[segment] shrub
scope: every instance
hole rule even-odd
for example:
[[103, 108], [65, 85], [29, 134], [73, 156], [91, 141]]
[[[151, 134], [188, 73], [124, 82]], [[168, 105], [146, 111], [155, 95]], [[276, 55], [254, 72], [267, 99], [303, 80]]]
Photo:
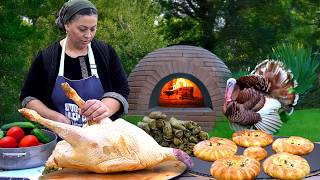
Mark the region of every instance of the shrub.
[[299, 103], [301, 103], [304, 98], [312, 89], [316, 87], [318, 77], [318, 73], [320, 62], [319, 55], [316, 53], [312, 53], [311, 48], [305, 48], [300, 44], [295, 45], [289, 44], [282, 44], [272, 49], [273, 51], [271, 57], [278, 60], [282, 61], [287, 67], [287, 68], [291, 69], [295, 79], [297, 80], [298, 84], [297, 88], [295, 90], [300, 94]]

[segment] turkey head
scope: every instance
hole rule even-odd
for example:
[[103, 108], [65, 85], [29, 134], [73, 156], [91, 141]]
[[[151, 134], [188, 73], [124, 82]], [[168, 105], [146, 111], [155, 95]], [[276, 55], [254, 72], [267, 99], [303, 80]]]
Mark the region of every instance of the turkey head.
[[230, 122], [230, 125], [233, 130], [252, 129], [259, 129], [272, 134], [281, 128], [282, 122], [279, 115], [279, 110], [282, 109], [286, 111], [290, 114], [293, 112], [293, 106], [296, 105], [299, 96], [293, 91], [297, 84], [293, 79], [293, 76], [290, 71], [285, 69], [283, 64], [280, 61], [266, 60], [256, 66], [251, 75], [243, 76], [237, 79], [231, 78], [227, 80], [225, 95], [225, 99], [223, 108], [223, 112]]
[[225, 94], [225, 99], [226, 103], [228, 103], [232, 101], [236, 100], [236, 99], [238, 96], [240, 89], [238, 84], [237, 86], [237, 82], [236, 79], [232, 78], [231, 78], [227, 80], [227, 82]]

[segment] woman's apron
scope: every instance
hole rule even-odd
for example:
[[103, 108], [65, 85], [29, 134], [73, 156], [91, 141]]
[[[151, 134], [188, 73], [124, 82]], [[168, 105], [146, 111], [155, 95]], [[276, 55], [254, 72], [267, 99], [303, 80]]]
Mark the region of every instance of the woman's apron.
[[64, 76], [64, 62], [65, 58], [66, 38], [63, 42], [58, 76], [56, 80], [55, 85], [51, 97], [53, 103], [60, 113], [65, 115], [70, 120], [72, 125], [74, 125], [82, 127], [86, 122], [86, 117], [79, 114], [79, 107], [71, 100], [67, 97], [61, 87], [61, 83], [67, 82], [71, 87], [75, 89], [75, 90], [84, 101], [91, 99], [97, 99], [101, 98], [104, 93], [103, 87], [99, 79], [95, 62], [94, 56], [92, 51], [91, 44], [88, 45], [88, 54], [91, 72], [91, 76], [83, 79], [77, 80], [71, 80], [65, 77]]

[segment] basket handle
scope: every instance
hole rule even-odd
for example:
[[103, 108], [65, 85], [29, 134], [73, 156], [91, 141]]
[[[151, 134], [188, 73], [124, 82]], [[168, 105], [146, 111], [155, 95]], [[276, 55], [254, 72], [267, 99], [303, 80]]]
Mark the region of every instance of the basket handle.
[[18, 153], [7, 153], [3, 152], [2, 155], [5, 159], [6, 157], [11, 158], [18, 158], [26, 156], [27, 153], [26, 152]]

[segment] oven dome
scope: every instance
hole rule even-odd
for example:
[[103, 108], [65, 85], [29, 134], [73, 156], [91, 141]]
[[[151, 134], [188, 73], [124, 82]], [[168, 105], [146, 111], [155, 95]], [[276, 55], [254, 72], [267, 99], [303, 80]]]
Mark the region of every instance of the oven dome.
[[[169, 116], [173, 116], [182, 120], [191, 120], [200, 124], [204, 129], [209, 130], [213, 127], [216, 120], [223, 116], [222, 111], [226, 80], [231, 77], [231, 73], [227, 66], [214, 54], [209, 51], [199, 47], [184, 45], [176, 45], [158, 49], [148, 54], [142, 59], [138, 63], [128, 77], [130, 92], [128, 100], [129, 104], [129, 115], [146, 115], [153, 111], [159, 110], [165, 113]], [[180, 93], [178, 98], [186, 100], [182, 104], [192, 97], [198, 97], [194, 94], [197, 90], [201, 93], [202, 105], [200, 101], [192, 105], [180, 106], [172, 107], [175, 105], [164, 106], [161, 100], [162, 90], [173, 81], [179, 78], [187, 79], [193, 83], [197, 88], [183, 88], [178, 91], [176, 88], [174, 93]], [[171, 94], [170, 89], [166, 94]], [[190, 95], [192, 91], [193, 96]]]

